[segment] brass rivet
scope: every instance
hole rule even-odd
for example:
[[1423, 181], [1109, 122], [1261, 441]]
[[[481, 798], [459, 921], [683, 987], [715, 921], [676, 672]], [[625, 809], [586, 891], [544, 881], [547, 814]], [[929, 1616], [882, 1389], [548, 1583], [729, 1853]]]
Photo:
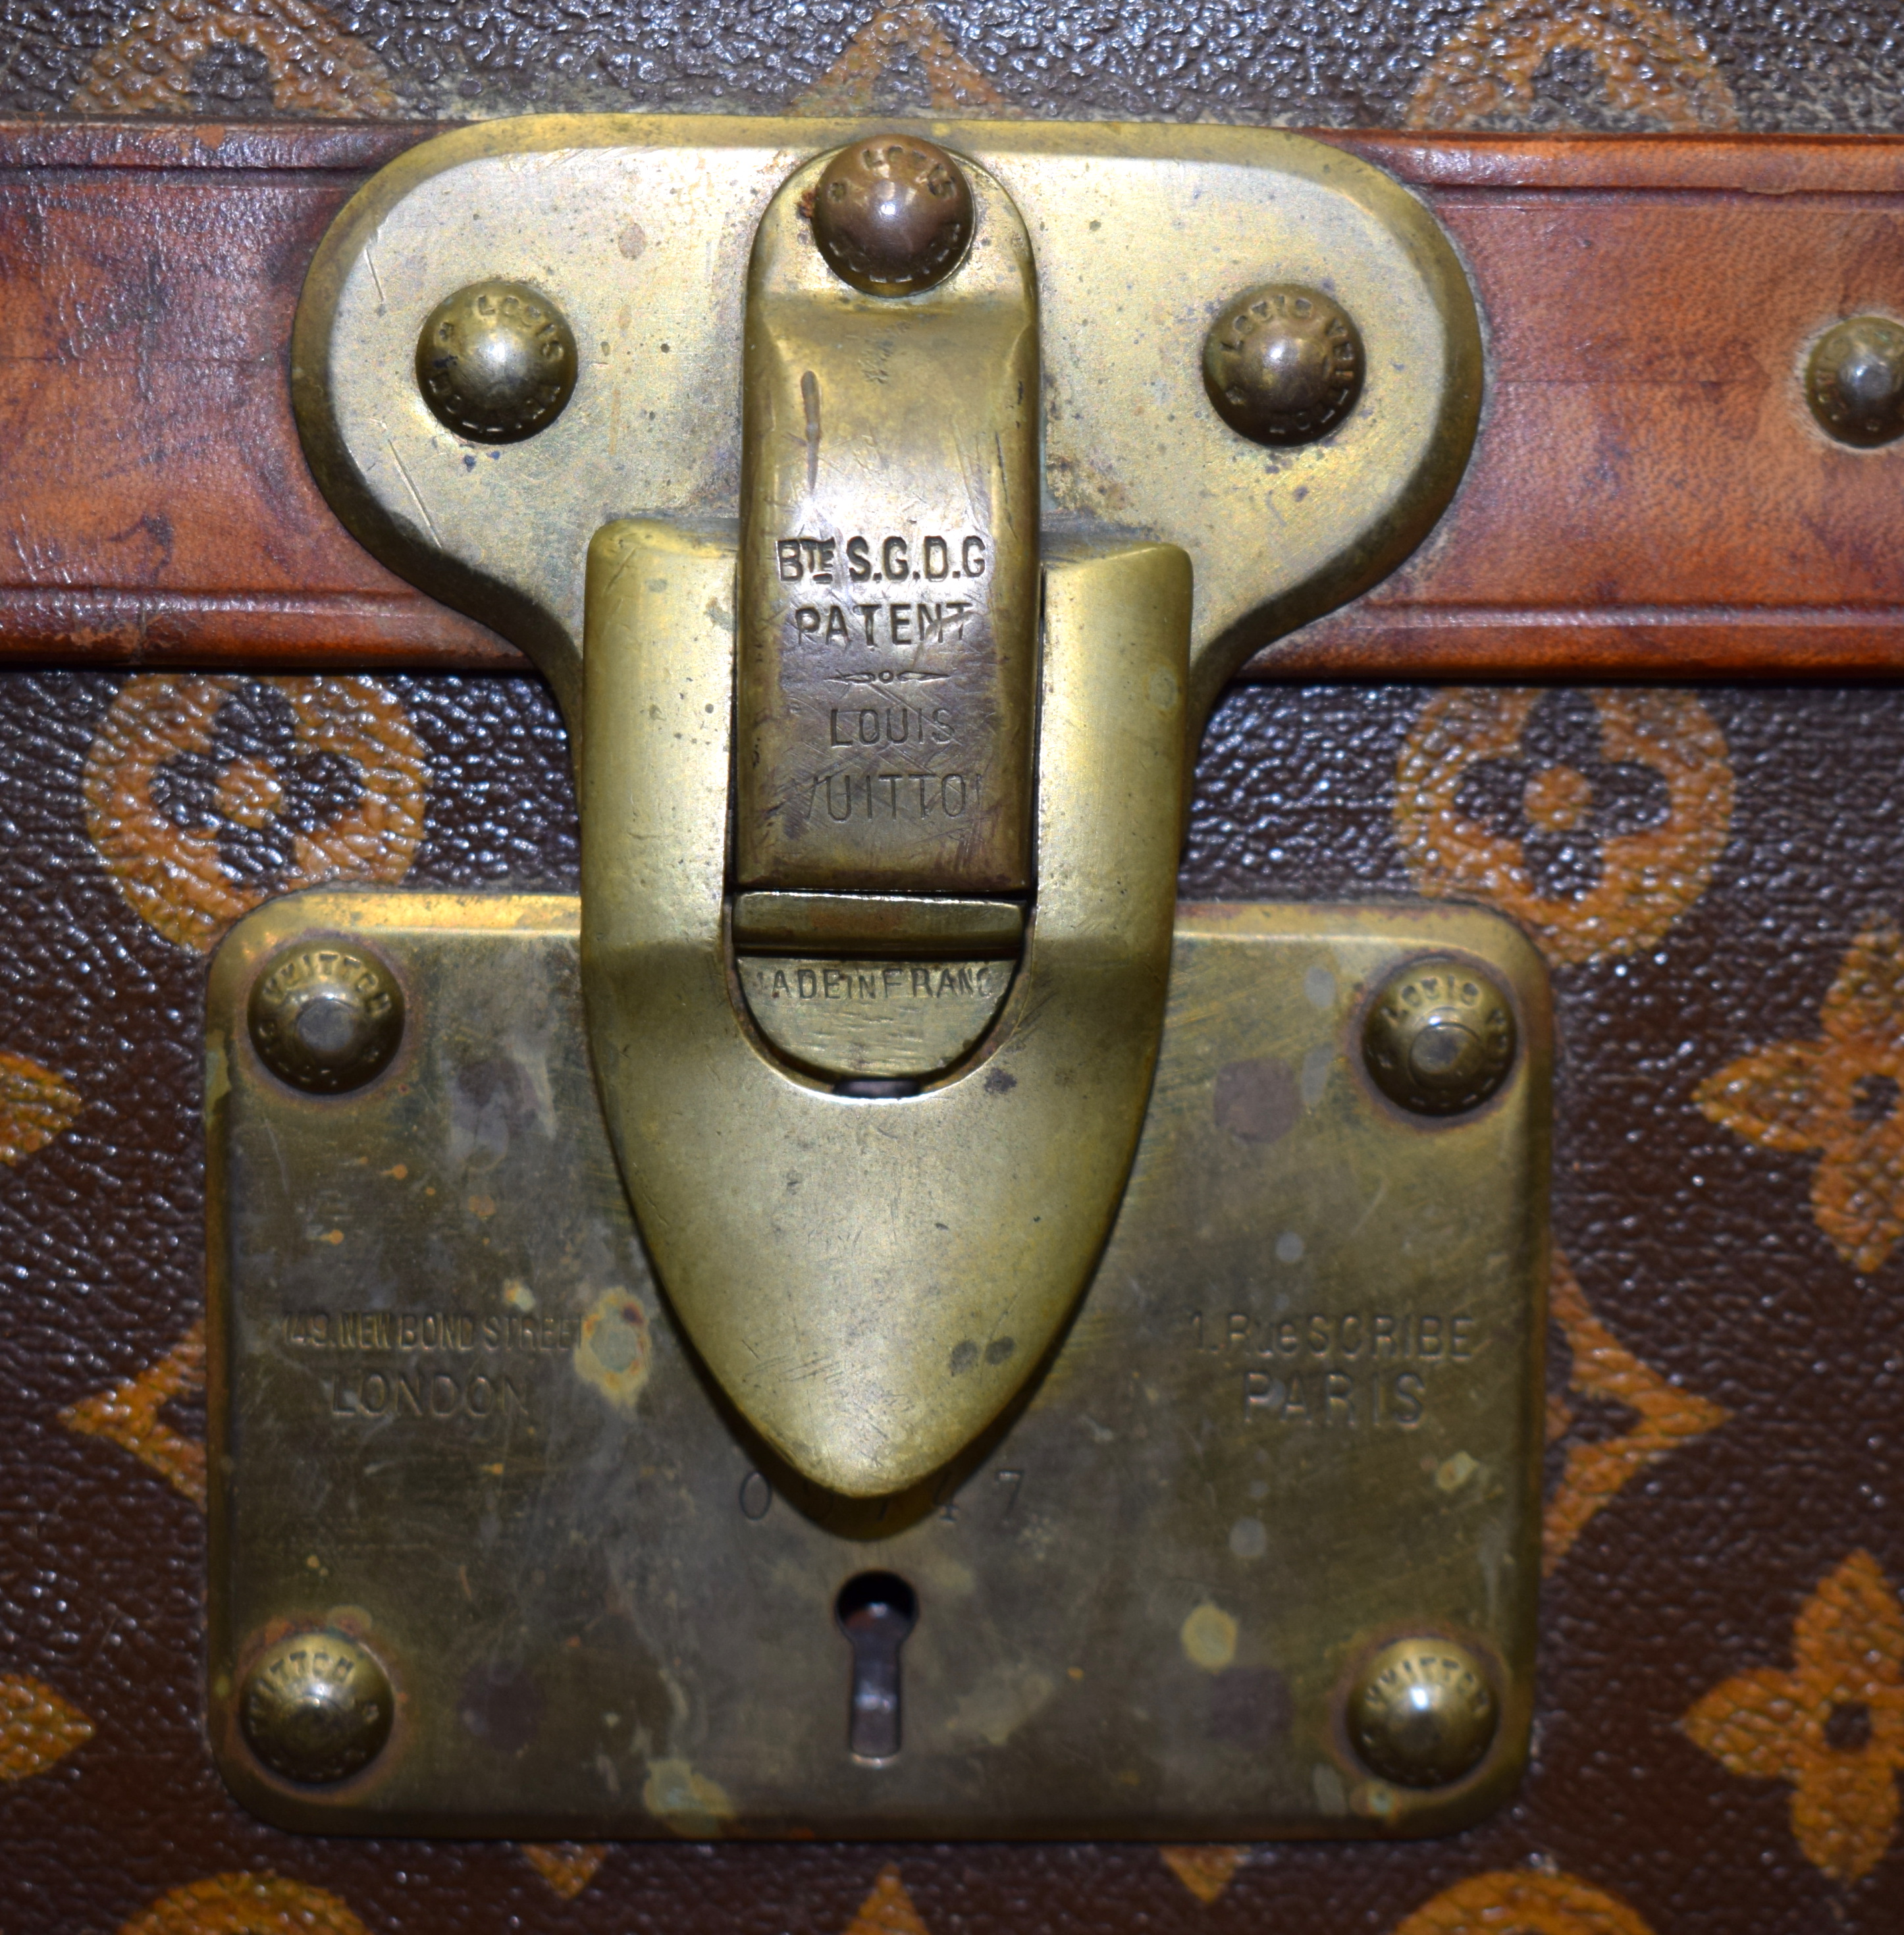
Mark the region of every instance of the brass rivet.
[[395, 1706], [390, 1682], [382, 1665], [361, 1644], [333, 1632], [298, 1633], [277, 1641], [258, 1656], [246, 1677], [239, 1707], [240, 1722], [249, 1745], [264, 1764], [287, 1779], [309, 1784], [328, 1784], [343, 1780], [370, 1764], [383, 1749], [391, 1731]]
[[1435, 956], [1413, 962], [1384, 983], [1368, 1011], [1363, 1034], [1364, 1058], [1371, 1077], [1389, 1098], [1411, 1112], [1433, 1115], [1456, 1115], [1478, 1107], [1499, 1090], [1514, 1060], [1516, 1034], [1511, 1007], [1492, 980], [1470, 963]]
[[1842, 321], [1826, 332], [1814, 349], [1806, 368], [1806, 398], [1818, 422], [1831, 436], [1844, 443], [1867, 448], [1887, 444], [1904, 433], [1904, 327], [1884, 316], [1865, 315]]
[[840, 151], [825, 169], [816, 191], [811, 216], [815, 240], [827, 263], [844, 281], [864, 292], [886, 297], [909, 295], [930, 289], [949, 275], [964, 255], [973, 230], [973, 202], [969, 184], [955, 159], [941, 148], [909, 136], [888, 134], [858, 141]]
[[405, 1010], [400, 986], [388, 968], [362, 946], [306, 941], [283, 950], [266, 964], [252, 987], [247, 1010], [250, 1037], [262, 1061], [280, 1079], [306, 1092], [323, 1094], [345, 1093], [368, 1083], [389, 1064], [401, 1040]]
[[1373, 1773], [1393, 1784], [1420, 1789], [1443, 1786], [1462, 1778], [1480, 1762], [1492, 1742], [1498, 1725], [1498, 1704], [1480, 1665], [1464, 1647], [1444, 1640], [1411, 1637], [1384, 1647], [1363, 1667], [1349, 1692], [1347, 1728], [1356, 1752]]
[[1353, 408], [1362, 389], [1365, 361], [1362, 343], [1353, 319], [1332, 299], [1315, 288], [1293, 285], [1266, 285], [1248, 290], [1228, 304], [1211, 328], [1204, 344], [1203, 363], [1205, 388], [1218, 414], [1239, 434], [1265, 445], [1290, 446], [1312, 442], [1338, 426]]
[[431, 312], [418, 340], [415, 376], [426, 402], [441, 423], [463, 437], [487, 442], [511, 442], [531, 436], [552, 424], [568, 403], [577, 378], [577, 349], [569, 324], [551, 302], [524, 284], [492, 279], [467, 285], [445, 299]]

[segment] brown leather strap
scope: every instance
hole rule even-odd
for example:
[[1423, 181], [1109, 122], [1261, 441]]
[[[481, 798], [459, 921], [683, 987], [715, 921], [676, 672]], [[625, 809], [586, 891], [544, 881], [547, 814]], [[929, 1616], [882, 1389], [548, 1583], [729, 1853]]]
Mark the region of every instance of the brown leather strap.
[[[1467, 256], [1491, 332], [1491, 388], [1483, 433], [1460, 498], [1423, 552], [1374, 593], [1255, 660], [1255, 676], [1887, 676], [1904, 666], [1904, 451], [1857, 453], [1831, 443], [1807, 415], [1797, 379], [1807, 343], [1845, 315], [1904, 309], [1904, 140], [1868, 137], [1554, 137], [1330, 134], [1423, 190]], [[0, 424], [5, 424], [8, 544], [0, 558], [0, 659], [101, 663], [520, 669], [521, 657], [490, 632], [417, 593], [373, 561], [339, 526], [306, 473], [287, 406], [283, 358], [303, 269], [329, 219], [366, 174], [440, 125], [70, 122], [0, 123]]]

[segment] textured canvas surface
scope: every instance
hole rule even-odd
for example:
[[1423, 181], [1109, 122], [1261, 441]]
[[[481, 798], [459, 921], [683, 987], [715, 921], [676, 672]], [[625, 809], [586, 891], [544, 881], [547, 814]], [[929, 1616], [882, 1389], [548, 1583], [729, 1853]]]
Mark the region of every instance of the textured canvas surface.
[[13, 674], [0, 687], [0, 1914], [10, 1931], [757, 1930], [772, 1935], [1133, 1928], [1429, 1935], [1887, 1935], [1904, 1912], [1904, 1519], [1896, 1495], [1904, 1408], [1904, 696], [1881, 690], [1239, 687], [1220, 709], [1203, 756], [1182, 885], [1187, 896], [1456, 894], [1506, 907], [1537, 935], [1555, 973], [1561, 1046], [1543, 1644], [1534, 1767], [1520, 1800], [1486, 1827], [1447, 1841], [1396, 1847], [511, 1847], [299, 1840], [253, 1822], [221, 1790], [199, 1731], [204, 1490], [198, 1042], [208, 949], [261, 898], [323, 879], [573, 886], [576, 835], [563, 741], [545, 692], [527, 680]]
[[840, 0], [0, 0], [0, 112], [424, 114], [456, 116], [569, 107], [828, 111], [936, 107], [1076, 116], [1231, 119], [1295, 125], [1651, 129], [1893, 128], [1903, 124], [1904, 31], [1889, 0], [1293, 0], [1272, 6], [1215, 0], [1124, 8], [1094, 0], [910, 0], [879, 11]]
[[[1561, 1047], [1540, 1706], [1534, 1768], [1519, 1801], [1474, 1834], [1411, 1847], [517, 1846], [298, 1840], [255, 1824], [219, 1787], [199, 1728], [204, 1484], [198, 1043], [207, 949], [261, 898], [324, 880], [572, 886], [575, 828], [563, 744], [546, 693], [531, 681], [8, 673], [0, 687], [0, 1925], [14, 1935], [456, 1935], [508, 1930], [840, 1935], [1272, 1929], [1278, 1935], [1884, 1935], [1904, 1924], [1904, 696], [1881, 690], [1239, 689], [1221, 708], [1204, 753], [1183, 884], [1187, 895], [1453, 894], [1504, 907], [1540, 939], [1556, 974]], [[816, 0], [0, 0], [0, 113], [445, 119], [566, 107], [1154, 116], [1314, 125], [1699, 132], [1904, 128], [1904, 20], [1888, 0], [1190, 0], [1170, 8], [1020, 0], [872, 7]]]

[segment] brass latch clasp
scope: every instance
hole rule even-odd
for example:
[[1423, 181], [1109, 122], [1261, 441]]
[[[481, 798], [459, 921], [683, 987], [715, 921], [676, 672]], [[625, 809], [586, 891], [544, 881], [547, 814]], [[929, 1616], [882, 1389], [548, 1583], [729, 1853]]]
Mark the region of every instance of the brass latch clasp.
[[780, 1457], [834, 1493], [891, 1495], [943, 1466], [1008, 1406], [1061, 1333], [1105, 1244], [1142, 1125], [1164, 1013], [1186, 762], [1217, 691], [1245, 656], [1372, 583], [1429, 530], [1459, 480], [1478, 414], [1481, 351], [1473, 301], [1453, 250], [1418, 202], [1366, 164], [1292, 135], [1236, 130], [975, 125], [875, 134], [824, 122], [554, 117], [461, 130], [406, 155], [352, 201], [320, 250], [297, 325], [294, 392], [312, 467], [352, 529], [393, 567], [521, 643], [555, 685], [577, 742], [584, 832], [581, 967], [605, 1115], [638, 1221], [674, 1310], [716, 1380]]

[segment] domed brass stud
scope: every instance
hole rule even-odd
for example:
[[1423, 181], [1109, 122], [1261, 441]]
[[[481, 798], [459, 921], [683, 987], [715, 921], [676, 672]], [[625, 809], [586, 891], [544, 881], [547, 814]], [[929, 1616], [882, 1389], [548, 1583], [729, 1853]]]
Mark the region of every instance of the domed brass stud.
[[461, 436], [498, 444], [523, 440], [549, 427], [566, 407], [575, 386], [578, 367], [577, 347], [569, 325], [553, 303], [522, 283], [498, 279], [471, 284], [448, 297], [432, 312], [419, 336], [415, 356], [416, 380], [427, 404], [441, 424]]
[[1344, 421], [1359, 397], [1364, 376], [1364, 349], [1356, 323], [1342, 307], [1318, 289], [1293, 285], [1266, 285], [1249, 290], [1229, 303], [1208, 331], [1203, 352], [1204, 379], [1211, 401], [1229, 427], [1255, 442], [1272, 446], [1302, 445], [1320, 439]]
[[361, 1770], [376, 1758], [387, 1742], [394, 1719], [394, 1697], [388, 1675], [369, 1650], [355, 1640], [332, 1632], [294, 1634], [277, 1641], [262, 1652], [246, 1676], [238, 1707], [240, 1728], [253, 1752], [267, 1767], [288, 1780], [312, 1785], [335, 1783]]
[[1504, 995], [1489, 977], [1467, 962], [1450, 958], [1431, 958], [1417, 961], [1390, 978], [1371, 1004], [1363, 1028], [1365, 1062], [1375, 1083], [1390, 1100], [1413, 1112], [1439, 1116], [1456, 1115], [1478, 1108], [1499, 1090], [1512, 1067], [1517, 1038], [1512, 1010]]
[[401, 988], [388, 967], [361, 945], [309, 942], [295, 944], [270, 960], [252, 988], [247, 1015], [250, 1037], [262, 1061], [280, 1079], [309, 1094], [333, 1094], [350, 1091], [370, 1082], [388, 1065], [400, 1042], [405, 1014]]
[[858, 141], [838, 152], [821, 174], [811, 214], [814, 238], [826, 262], [846, 282], [867, 294], [890, 297], [919, 294], [941, 282], [962, 261], [973, 234], [973, 205], [969, 183], [953, 156], [929, 142], [890, 133]]
[[1904, 326], [1884, 316], [1865, 315], [1842, 321], [1827, 331], [1815, 346], [1807, 366], [1806, 386], [1807, 400], [1817, 421], [1834, 439], [1854, 447], [1873, 448], [1887, 444], [1904, 433]]
[[1464, 1647], [1441, 1639], [1411, 1637], [1386, 1646], [1365, 1665], [1350, 1690], [1346, 1716], [1350, 1738], [1357, 1755], [1371, 1772], [1391, 1783], [1416, 1789], [1444, 1786], [1461, 1779], [1480, 1763], [1494, 1740], [1499, 1720], [1498, 1702], [1480, 1665]]

